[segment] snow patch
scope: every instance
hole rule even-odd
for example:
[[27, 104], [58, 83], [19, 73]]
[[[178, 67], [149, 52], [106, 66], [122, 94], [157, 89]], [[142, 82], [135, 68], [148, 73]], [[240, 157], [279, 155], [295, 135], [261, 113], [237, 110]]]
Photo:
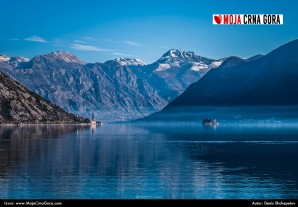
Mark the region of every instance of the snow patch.
[[126, 66], [130, 65], [137, 66], [142, 66], [146, 65], [143, 61], [139, 59], [123, 58], [117, 58], [116, 60], [120, 65], [124, 65]]
[[178, 52], [175, 50], [171, 50], [170, 53], [170, 57], [175, 57], [173, 58], [177, 57], [174, 52]]
[[10, 59], [10, 57], [5, 55], [0, 55], [0, 62], [3, 62], [11, 60]]
[[11, 61], [22, 62], [27, 62], [30, 60], [28, 58], [22, 57], [18, 56], [20, 57], [15, 57], [10, 59]]
[[85, 64], [84, 63], [83, 61], [82, 61], [74, 55], [68, 52], [60, 51], [56, 51], [58, 52], [54, 52], [51, 54], [61, 59], [66, 62], [73, 63]]
[[191, 66], [191, 70], [195, 71], [199, 71], [203, 69], [207, 69], [210, 67], [208, 65], [200, 63], [194, 63], [192, 67]]
[[159, 67], [154, 71], [161, 71], [169, 69], [171, 66], [170, 64], [159, 64]]
[[219, 67], [223, 62], [223, 60], [219, 60], [217, 61], [213, 61], [212, 63], [215, 67]]

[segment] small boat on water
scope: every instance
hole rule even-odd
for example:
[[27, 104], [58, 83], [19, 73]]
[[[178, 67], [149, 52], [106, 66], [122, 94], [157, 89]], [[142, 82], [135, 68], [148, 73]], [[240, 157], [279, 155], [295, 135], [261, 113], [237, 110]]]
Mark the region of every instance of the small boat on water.
[[217, 126], [218, 124], [218, 123], [216, 119], [209, 119], [205, 118], [204, 120], [203, 118], [202, 124], [205, 126]]

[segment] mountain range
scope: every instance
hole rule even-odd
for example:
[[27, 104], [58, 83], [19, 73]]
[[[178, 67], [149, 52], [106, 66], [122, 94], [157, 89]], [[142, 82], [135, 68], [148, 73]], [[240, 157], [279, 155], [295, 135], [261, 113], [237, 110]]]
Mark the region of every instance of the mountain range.
[[139, 118], [150, 114], [159, 111], [178, 96], [191, 84], [195, 82], [205, 75], [211, 69], [220, 66], [224, 59], [219, 60], [215, 60], [199, 56], [192, 52], [172, 49], [167, 52], [158, 60], [151, 64], [146, 64], [142, 61], [138, 59], [120, 58], [102, 63], [85, 63], [71, 53], [60, 51], [44, 55], [38, 55], [30, 60], [22, 57], [16, 57], [0, 56], [0, 70], [19, 82], [34, 92], [69, 112], [75, 113], [89, 118], [93, 112], [97, 119], [105, 121], [126, 120]]
[[184, 93], [173, 101], [160, 112], [148, 117], [150, 119], [156, 117], [161, 117], [162, 114], [167, 112], [174, 113], [177, 108], [187, 108], [197, 106], [233, 107], [236, 106], [298, 106], [298, 83], [297, 79], [298, 75], [298, 40], [294, 40], [272, 51], [265, 56], [259, 55], [253, 57], [249, 59], [243, 59], [236, 57], [232, 57], [228, 58], [222, 63], [220, 67], [213, 69], [198, 81], [189, 86]]
[[22, 57], [11, 57], [0, 55], [0, 70], [7, 74], [34, 92], [64, 109], [64, 110], [88, 117], [94, 112], [97, 119], [106, 121], [127, 120], [139, 118], [154, 113], [147, 118], [151, 119], [167, 112], [173, 113], [177, 107], [210, 106], [220, 107], [249, 106], [296, 106], [298, 102], [298, 83], [297, 79], [298, 73], [298, 40], [294, 40], [274, 50], [266, 55], [258, 55], [245, 59], [234, 56], [218, 60], [211, 59], [200, 56], [192, 52], [172, 49], [167, 52], [158, 60], [150, 65], [138, 59], [120, 58], [102, 63], [85, 63], [71, 53], [60, 51], [34, 57], [30, 60]]

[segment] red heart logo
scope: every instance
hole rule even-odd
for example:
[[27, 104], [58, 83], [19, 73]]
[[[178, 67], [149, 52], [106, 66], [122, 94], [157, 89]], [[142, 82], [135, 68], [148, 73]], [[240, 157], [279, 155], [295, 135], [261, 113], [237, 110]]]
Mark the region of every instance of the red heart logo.
[[214, 16], [214, 19], [217, 24], [221, 24], [222, 18], [222, 16], [220, 15], [216, 16]]

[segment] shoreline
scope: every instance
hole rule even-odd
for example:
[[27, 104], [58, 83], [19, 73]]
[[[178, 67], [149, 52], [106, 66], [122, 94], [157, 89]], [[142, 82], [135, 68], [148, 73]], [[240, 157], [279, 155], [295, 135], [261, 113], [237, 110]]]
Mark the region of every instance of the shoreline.
[[33, 125], [31, 126], [46, 125], [58, 125], [63, 126], [61, 125], [77, 126], [102, 126], [103, 124], [102, 122], [98, 124], [82, 123], [0, 123], [0, 127], [3, 126], [26, 126]]

